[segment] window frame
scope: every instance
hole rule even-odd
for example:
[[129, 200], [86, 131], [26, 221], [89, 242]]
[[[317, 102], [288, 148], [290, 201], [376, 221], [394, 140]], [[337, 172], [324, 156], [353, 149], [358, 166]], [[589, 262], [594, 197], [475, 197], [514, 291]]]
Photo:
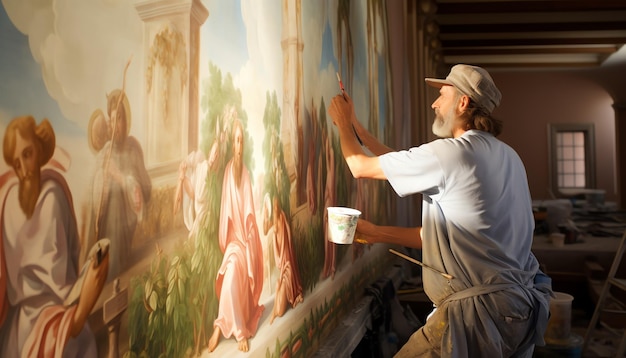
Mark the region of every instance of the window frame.
[[[549, 160], [550, 175], [549, 176], [551, 191], [558, 197], [568, 196], [567, 192], [574, 190], [595, 188], [596, 184], [595, 165], [595, 132], [593, 123], [548, 123], [548, 138]], [[564, 132], [582, 132], [584, 136], [585, 146], [584, 150], [585, 156], [585, 188], [571, 187], [566, 187], [560, 188], [558, 178], [557, 143], [557, 134]]]

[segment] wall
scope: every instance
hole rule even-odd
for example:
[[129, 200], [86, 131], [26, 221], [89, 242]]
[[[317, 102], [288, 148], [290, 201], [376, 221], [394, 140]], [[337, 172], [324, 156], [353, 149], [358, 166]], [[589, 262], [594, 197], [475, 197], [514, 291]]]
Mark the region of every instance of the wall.
[[583, 76], [565, 72], [503, 72], [493, 71], [493, 77], [503, 95], [502, 104], [493, 113], [505, 122], [501, 139], [511, 145], [519, 154], [526, 166], [531, 193], [534, 199], [546, 199], [550, 198], [547, 188], [549, 188], [548, 141], [548, 123], [593, 123], [595, 130], [595, 141], [596, 183], [598, 188], [606, 190], [606, 200], [613, 201], [617, 200], [615, 145], [615, 114], [612, 107], [613, 100], [607, 91], [597, 84]]
[[[338, 246], [325, 241], [325, 207], [336, 205], [358, 207], [366, 218], [382, 223], [395, 220], [397, 203], [384, 183], [352, 180], [344, 164], [335, 130], [325, 108], [339, 90], [335, 73], [341, 73], [345, 87], [355, 101], [359, 119], [388, 144], [394, 145], [395, 91], [403, 87], [400, 71], [391, 69], [387, 8], [384, 2], [150, 0], [131, 2], [69, 0], [50, 3], [6, 0], [0, 12], [0, 128], [3, 136], [15, 134], [6, 128], [19, 117], [32, 116], [38, 126], [47, 118], [57, 140], [48, 149], [5, 152], [0, 168], [3, 205], [0, 248], [0, 307], [9, 304], [0, 315], [2, 350], [36, 348], [38, 342], [64, 350], [66, 333], [81, 333], [68, 341], [65, 349], [94, 347], [100, 357], [112, 352], [152, 356], [278, 356], [311, 354], [362, 292], [362, 288], [382, 274], [390, 259], [384, 247]], [[28, 159], [49, 153], [53, 156], [43, 167], [47, 173], [60, 173], [63, 179], [47, 180], [53, 200], [14, 177], [19, 164], [30, 163], [34, 174], [40, 167]], [[36, 209], [32, 217], [19, 203], [18, 187], [34, 194]], [[28, 322], [16, 329], [20, 311], [30, 313]], [[226, 323], [216, 330], [218, 312], [226, 312]], [[236, 339], [227, 328], [235, 321], [234, 333], [243, 332]], [[84, 307], [90, 312], [84, 324], [81, 320]], [[395, 17], [403, 9], [393, 1]], [[66, 191], [52, 183], [68, 183]], [[77, 276], [81, 266], [89, 276]]]

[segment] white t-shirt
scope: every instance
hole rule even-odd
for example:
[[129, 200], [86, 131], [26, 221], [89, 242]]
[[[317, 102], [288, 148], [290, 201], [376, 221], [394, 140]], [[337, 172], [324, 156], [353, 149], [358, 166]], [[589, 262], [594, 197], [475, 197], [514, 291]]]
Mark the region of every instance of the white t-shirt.
[[419, 193], [423, 194], [422, 231], [422, 251], [424, 263], [455, 277], [449, 281], [439, 274], [428, 270], [422, 270], [425, 292], [436, 305], [453, 293], [471, 287], [507, 283], [526, 285], [533, 282], [533, 278], [538, 268], [538, 263], [531, 251], [534, 223], [530, 196], [525, 169], [521, 160], [513, 149], [487, 132], [470, 130], [458, 138], [439, 139], [405, 151], [391, 152], [380, 157], [381, 167], [395, 191], [401, 196]]

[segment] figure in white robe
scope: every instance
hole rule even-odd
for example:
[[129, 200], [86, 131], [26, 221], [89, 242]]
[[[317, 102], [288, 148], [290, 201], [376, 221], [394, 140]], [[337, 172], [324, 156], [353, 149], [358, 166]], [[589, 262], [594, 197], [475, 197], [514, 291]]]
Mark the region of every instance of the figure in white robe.
[[92, 260], [86, 267], [83, 283], [78, 289], [77, 300], [67, 301], [79, 277], [78, 263], [80, 250], [80, 244], [71, 194], [63, 176], [54, 169], [40, 169], [49, 162], [55, 147], [54, 131], [46, 119], [37, 127], [33, 117], [28, 116], [15, 118], [6, 129], [4, 140], [4, 159], [15, 171], [2, 176], [0, 183], [0, 229], [0, 357], [88, 357], [97, 355], [95, 339], [86, 321], [102, 290], [108, 269], [108, 255], [104, 255], [99, 261]]

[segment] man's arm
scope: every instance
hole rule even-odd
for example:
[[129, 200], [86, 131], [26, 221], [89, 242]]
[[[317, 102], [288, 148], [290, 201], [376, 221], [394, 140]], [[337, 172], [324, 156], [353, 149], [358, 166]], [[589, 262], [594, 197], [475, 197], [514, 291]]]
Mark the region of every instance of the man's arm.
[[386, 180], [386, 176], [382, 170], [378, 157], [369, 157], [358, 142], [354, 132], [353, 122], [358, 122], [355, 117], [352, 99], [346, 94], [335, 96], [331, 101], [329, 109], [329, 115], [333, 118], [333, 122], [338, 128], [342, 153], [354, 178], [366, 178]]
[[380, 226], [363, 219], [359, 219], [356, 232], [356, 241], [362, 243], [368, 244], [383, 243], [395, 244], [407, 247], [418, 249], [422, 249], [421, 227], [406, 227], [384, 226]]
[[354, 127], [359, 137], [362, 141], [364, 146], [371, 152], [375, 155], [379, 156], [386, 153], [394, 151], [393, 149], [387, 146], [382, 143], [374, 136], [355, 118], [353, 122]]
[[101, 293], [107, 277], [109, 264], [109, 255], [107, 251], [99, 264], [94, 256], [90, 263], [84, 280], [76, 310], [74, 314], [70, 328], [70, 335], [75, 338], [81, 331]]

